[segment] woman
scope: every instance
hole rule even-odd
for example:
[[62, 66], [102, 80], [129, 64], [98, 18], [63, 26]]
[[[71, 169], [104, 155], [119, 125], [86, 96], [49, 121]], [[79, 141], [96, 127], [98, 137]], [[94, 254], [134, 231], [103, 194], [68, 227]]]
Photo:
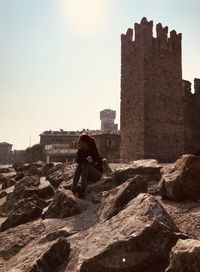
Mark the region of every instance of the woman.
[[[101, 179], [103, 171], [102, 163], [102, 159], [99, 154], [99, 152], [97, 148], [96, 143], [94, 138], [89, 136], [90, 135], [81, 135], [78, 142], [78, 147], [77, 158], [76, 162], [78, 163], [73, 180], [72, 190], [74, 194], [78, 194], [79, 198], [84, 198], [85, 196], [86, 191], [87, 187], [89, 181], [95, 182]], [[77, 187], [80, 177], [81, 179], [80, 192], [77, 191]]]

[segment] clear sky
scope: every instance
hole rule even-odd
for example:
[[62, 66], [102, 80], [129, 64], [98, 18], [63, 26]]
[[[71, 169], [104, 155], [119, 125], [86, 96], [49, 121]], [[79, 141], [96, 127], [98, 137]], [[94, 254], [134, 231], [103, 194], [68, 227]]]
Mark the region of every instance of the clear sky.
[[160, 22], [165, 26], [169, 26], [169, 30], [176, 30], [183, 33], [183, 77], [192, 81], [194, 77], [200, 77], [200, 36], [199, 32], [200, 22], [200, 0], [194, 0], [95, 0], [0, 0], [0, 142], [5, 141], [12, 143], [14, 149], [28, 148], [30, 136], [32, 145], [39, 142], [39, 134], [45, 130], [57, 130], [61, 128], [65, 130], [77, 130], [85, 128], [96, 129], [100, 128], [99, 111], [105, 108], [110, 108], [117, 111], [117, 120], [119, 124], [120, 94], [120, 34], [125, 32], [144, 16], [154, 21], [154, 25]]

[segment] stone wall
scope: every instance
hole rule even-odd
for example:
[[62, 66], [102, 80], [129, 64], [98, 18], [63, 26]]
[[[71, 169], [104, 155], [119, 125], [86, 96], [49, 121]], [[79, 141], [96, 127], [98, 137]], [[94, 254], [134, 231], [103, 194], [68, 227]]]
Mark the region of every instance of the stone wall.
[[183, 79], [183, 84], [184, 116], [184, 133], [185, 149], [185, 153], [189, 153], [193, 154], [200, 155], [200, 79], [195, 78], [194, 81], [194, 93], [192, 93], [191, 82], [184, 80]]
[[153, 158], [165, 162], [173, 161], [184, 153], [183, 107], [182, 84], [181, 55], [181, 34], [177, 34], [175, 31], [171, 31], [168, 38], [168, 27], [163, 28], [159, 23], [156, 27], [157, 37], [153, 38], [153, 21], [148, 22], [144, 17], [140, 24], [135, 24], [134, 30], [135, 36], [135, 40], [133, 40], [133, 30], [129, 29], [126, 34], [121, 36], [121, 132], [121, 159], [124, 161], [147, 158]]

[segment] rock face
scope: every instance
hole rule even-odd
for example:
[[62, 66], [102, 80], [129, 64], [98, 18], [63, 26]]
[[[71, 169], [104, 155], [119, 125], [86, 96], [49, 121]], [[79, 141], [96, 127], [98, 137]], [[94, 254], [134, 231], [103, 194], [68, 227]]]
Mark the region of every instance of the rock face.
[[4, 231], [8, 229], [19, 225], [24, 224], [41, 216], [43, 210], [31, 202], [26, 202], [17, 212], [13, 211], [7, 219], [1, 224], [0, 231]]
[[170, 264], [166, 271], [167, 272], [199, 272], [200, 270], [200, 241], [191, 239], [183, 240], [179, 239], [177, 243], [172, 249], [170, 255]]
[[151, 196], [147, 194], [139, 194], [136, 198], [129, 202], [125, 209], [118, 214], [102, 224], [98, 225], [89, 231], [89, 234], [82, 243], [80, 253], [81, 259], [79, 262], [80, 272], [100, 272], [104, 271], [108, 272], [115, 271], [121, 272], [124, 271], [132, 271], [139, 272], [143, 271], [154, 272], [159, 272], [164, 270], [168, 261], [168, 255], [172, 247], [178, 239], [176, 234], [174, 232], [178, 230], [169, 216], [158, 202]]
[[71, 190], [60, 189], [58, 190], [57, 190], [53, 199], [51, 203], [46, 211], [43, 215], [44, 218], [63, 218], [75, 215], [81, 212], [83, 209], [81, 202], [78, 198], [75, 197]]
[[76, 165], [66, 165], [60, 164], [52, 168], [48, 171], [47, 170], [46, 177], [48, 181], [49, 179], [50, 184], [55, 188], [59, 188], [57, 187], [62, 183], [60, 182], [71, 180], [74, 174], [75, 166]]
[[200, 156], [190, 155], [184, 155], [174, 163], [168, 166], [163, 169], [163, 174], [159, 186], [159, 191], [160, 195], [164, 198], [168, 198], [172, 200], [182, 201], [187, 200], [198, 201], [200, 198]]
[[140, 193], [146, 193], [147, 191], [147, 180], [145, 179], [141, 176], [136, 176], [133, 178], [128, 179], [125, 183], [124, 183], [111, 191], [110, 192], [108, 197], [106, 197], [102, 204], [100, 208], [101, 215], [100, 216], [101, 219], [109, 219], [113, 216], [115, 215], [123, 209], [128, 202], [134, 198]]
[[118, 170], [113, 174], [114, 178], [118, 184], [118, 185], [122, 183], [128, 179], [136, 175], [142, 175], [148, 179], [146, 180], [160, 180], [161, 176], [161, 174], [160, 172], [162, 168], [162, 166], [158, 164], [159, 163], [155, 160], [140, 160], [138, 161], [132, 162], [121, 169]]
[[[41, 245], [37, 245], [28, 251], [20, 258], [19, 259], [19, 264], [18, 264], [12, 268], [13, 269], [8, 272], [14, 271], [27, 272], [56, 272], [60, 271], [59, 267], [60, 268], [62, 264], [67, 263], [69, 257], [70, 251], [70, 245], [64, 237], [61, 237], [55, 241], [51, 242]], [[31, 257], [34, 255], [34, 259]]]

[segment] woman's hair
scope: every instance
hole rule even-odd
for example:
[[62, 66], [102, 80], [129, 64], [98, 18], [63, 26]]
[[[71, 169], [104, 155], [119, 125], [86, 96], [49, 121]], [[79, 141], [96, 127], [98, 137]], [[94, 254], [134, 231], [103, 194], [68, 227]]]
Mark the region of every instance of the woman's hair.
[[86, 143], [91, 151], [96, 152], [98, 152], [98, 150], [95, 139], [92, 137], [86, 134], [81, 135], [79, 138], [79, 142], [80, 140]]

